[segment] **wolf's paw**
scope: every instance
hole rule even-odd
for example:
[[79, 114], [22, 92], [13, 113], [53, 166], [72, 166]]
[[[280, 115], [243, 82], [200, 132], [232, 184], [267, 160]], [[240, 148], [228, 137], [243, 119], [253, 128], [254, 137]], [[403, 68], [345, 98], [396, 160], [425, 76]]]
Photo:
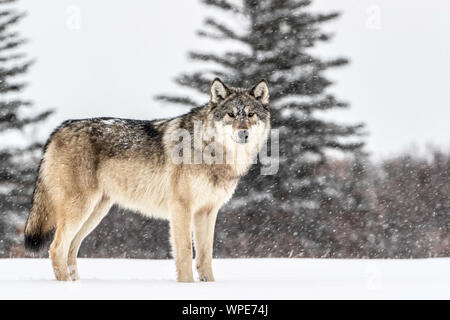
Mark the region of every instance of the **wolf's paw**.
[[54, 274], [57, 281], [71, 281], [71, 278], [67, 269], [68, 268], [62, 268], [54, 266], [53, 268], [54, 270]]
[[212, 268], [207, 268], [207, 270], [205, 270], [201, 268], [197, 267], [198, 274], [199, 276], [199, 280], [203, 282], [211, 282], [215, 281], [213, 273], [211, 269]]
[[78, 272], [75, 273], [70, 275], [72, 281], [76, 281], [80, 280], [80, 276], [79, 276]]
[[69, 266], [68, 269], [70, 276], [71, 280], [74, 281], [80, 280], [80, 278], [77, 268], [77, 266]]
[[214, 282], [215, 280], [213, 276], [209, 276], [203, 275], [204, 276], [200, 276], [199, 279], [202, 282]]
[[69, 275], [59, 275], [55, 277], [57, 281], [67, 282], [72, 281], [72, 280]]
[[196, 265], [197, 272], [199, 277], [199, 280], [203, 282], [211, 282], [215, 281], [213, 273], [211, 264], [200, 264], [200, 263]]

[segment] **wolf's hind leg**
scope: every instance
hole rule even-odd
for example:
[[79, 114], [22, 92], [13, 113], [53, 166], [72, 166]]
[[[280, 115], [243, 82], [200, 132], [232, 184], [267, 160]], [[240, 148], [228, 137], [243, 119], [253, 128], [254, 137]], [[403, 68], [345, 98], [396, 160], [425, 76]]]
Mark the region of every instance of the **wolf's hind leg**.
[[196, 266], [199, 276], [200, 281], [214, 281], [214, 277], [212, 267], [212, 258], [214, 234], [215, 225], [218, 209], [208, 207], [200, 210], [194, 214], [194, 239], [196, 255]]
[[60, 202], [58, 208], [60, 214], [57, 219], [55, 237], [50, 247], [49, 254], [51, 259], [54, 272], [56, 279], [60, 281], [70, 281], [71, 279], [68, 270], [67, 259], [68, 261], [68, 253], [71, 242], [87, 218], [88, 213], [92, 212], [91, 201], [89, 201], [83, 197], [79, 197], [75, 198], [65, 199]]
[[56, 230], [54, 239], [50, 247], [49, 254], [52, 261], [52, 264], [56, 280], [63, 281], [69, 281], [70, 277], [68, 271], [67, 260], [67, 256], [71, 240], [74, 236], [78, 230], [79, 225], [63, 221], [62, 223], [58, 224]]
[[190, 209], [180, 203], [176, 202], [170, 206], [170, 226], [172, 246], [172, 251], [175, 259], [177, 274], [177, 280], [180, 282], [192, 282], [194, 281], [192, 269], [192, 251], [191, 220], [192, 218]]
[[92, 212], [88, 218], [84, 223], [81, 228], [75, 236], [71, 243], [68, 255], [68, 268], [70, 276], [73, 281], [79, 280], [79, 275], [77, 265], [77, 258], [78, 252], [82, 242], [98, 225], [101, 221], [106, 215], [111, 207], [112, 203], [109, 197], [105, 195], [103, 196], [94, 208]]

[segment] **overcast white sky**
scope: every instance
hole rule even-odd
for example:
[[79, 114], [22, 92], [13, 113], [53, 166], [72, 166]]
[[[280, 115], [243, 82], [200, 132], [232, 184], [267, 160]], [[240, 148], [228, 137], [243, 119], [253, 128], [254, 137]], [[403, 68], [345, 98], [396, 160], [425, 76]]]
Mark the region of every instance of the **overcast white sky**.
[[[111, 116], [148, 119], [179, 114], [184, 109], [165, 106], [153, 100], [155, 94], [180, 90], [171, 81], [178, 73], [191, 68], [185, 54], [188, 50], [198, 48], [208, 51], [210, 44], [198, 39], [195, 34], [207, 11], [195, 0], [150, 1], [146, 0], [72, 0], [22, 0], [19, 5], [28, 12], [28, 17], [21, 22], [20, 31], [30, 41], [25, 50], [38, 60], [27, 78], [30, 84], [25, 94], [34, 101], [37, 108], [55, 108], [57, 112], [48, 123], [48, 131], [65, 119], [99, 116]], [[337, 10], [342, 12], [342, 17], [326, 26], [337, 34], [332, 42], [317, 49], [320, 55], [331, 57], [338, 55], [350, 57], [352, 64], [328, 74], [336, 83], [331, 89], [338, 97], [351, 103], [350, 110], [328, 115], [341, 121], [366, 123], [368, 148], [377, 158], [415, 147], [421, 147], [430, 142], [446, 148], [450, 147], [450, 79], [450, 18], [450, 2], [446, 0], [423, 1], [419, 0], [316, 0], [312, 9], [323, 11]], [[75, 19], [78, 9], [80, 13], [79, 28]]]

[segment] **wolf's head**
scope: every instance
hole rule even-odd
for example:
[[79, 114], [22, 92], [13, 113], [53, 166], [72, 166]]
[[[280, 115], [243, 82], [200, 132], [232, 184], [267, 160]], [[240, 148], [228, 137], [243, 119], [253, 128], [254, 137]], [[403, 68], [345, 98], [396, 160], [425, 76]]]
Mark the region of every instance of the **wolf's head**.
[[233, 88], [226, 86], [220, 79], [216, 78], [211, 85], [211, 95], [210, 102], [216, 126], [221, 132], [225, 139], [228, 139], [237, 144], [249, 144], [259, 145], [266, 140], [270, 127], [269, 96], [269, 90], [267, 80], [260, 80], [256, 85], [249, 89]]

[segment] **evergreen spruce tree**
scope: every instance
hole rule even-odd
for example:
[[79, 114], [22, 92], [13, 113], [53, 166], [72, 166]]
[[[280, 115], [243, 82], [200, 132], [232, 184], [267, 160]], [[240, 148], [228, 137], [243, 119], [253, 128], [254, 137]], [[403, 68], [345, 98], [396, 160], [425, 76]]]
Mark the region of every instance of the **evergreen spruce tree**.
[[[348, 153], [360, 152], [363, 144], [358, 137], [361, 133], [362, 125], [344, 125], [320, 118], [319, 112], [348, 106], [326, 91], [332, 83], [323, 75], [327, 69], [346, 65], [349, 61], [343, 57], [323, 59], [313, 54], [310, 49], [322, 42], [330, 40], [331, 36], [321, 30], [322, 24], [337, 18], [339, 13], [316, 14], [309, 11], [311, 1], [305, 0], [202, 0], [204, 4], [222, 11], [228, 19], [225, 23], [209, 16], [205, 21], [205, 29], [198, 31], [199, 36], [218, 41], [230, 40], [241, 44], [242, 50], [215, 52], [190, 52], [188, 57], [197, 62], [203, 62], [205, 67], [195, 72], [182, 74], [175, 79], [179, 85], [193, 89], [205, 95], [206, 101], [212, 79], [217, 76], [232, 86], [249, 87], [263, 77], [268, 80], [270, 88], [272, 127], [280, 130], [280, 167], [277, 175], [261, 176], [259, 166], [254, 166], [240, 184], [230, 204], [225, 210], [237, 213], [246, 226], [246, 232], [253, 232], [260, 236], [246, 240], [251, 255], [264, 255], [265, 248], [260, 247], [261, 234], [267, 234], [269, 228], [277, 228], [277, 215], [284, 217], [288, 214], [297, 216], [292, 230], [286, 231], [297, 234], [300, 238], [318, 241], [323, 234], [323, 226], [316, 226], [317, 222], [324, 220], [314, 218], [323, 201], [328, 199], [333, 193], [323, 176], [319, 174], [320, 169], [327, 161], [327, 150], [336, 150]], [[193, 99], [185, 96], [161, 95], [156, 98], [163, 101], [194, 107], [200, 104]], [[229, 219], [224, 214], [221, 219]]]
[[36, 143], [30, 143], [25, 147], [14, 147], [14, 143], [6, 141], [13, 131], [21, 131], [26, 127], [37, 123], [47, 118], [51, 112], [48, 111], [36, 114], [30, 113], [31, 102], [21, 98], [20, 93], [26, 84], [21, 79], [31, 66], [33, 61], [26, 58], [19, 50], [25, 42], [14, 28], [25, 15], [14, 8], [15, 0], [0, 0], [0, 138], [2, 142], [0, 148], [0, 256], [8, 256], [11, 245], [21, 241], [20, 227], [24, 222], [31, 203], [31, 196], [38, 164], [38, 156], [41, 145]]

